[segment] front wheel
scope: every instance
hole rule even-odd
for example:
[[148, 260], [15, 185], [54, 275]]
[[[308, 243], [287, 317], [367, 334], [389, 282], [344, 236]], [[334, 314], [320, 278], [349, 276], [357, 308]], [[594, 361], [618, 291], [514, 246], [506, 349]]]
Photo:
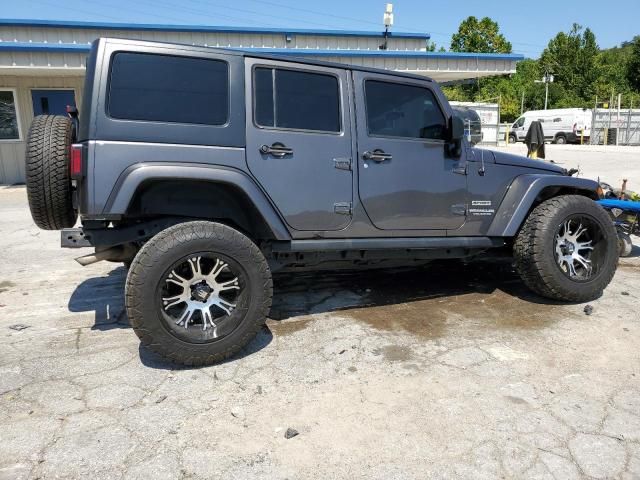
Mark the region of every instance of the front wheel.
[[550, 199], [537, 206], [530, 214], [518, 235], [514, 244], [514, 258], [516, 268], [524, 282], [531, 290], [545, 297], [561, 301], [584, 302], [597, 298], [611, 281], [616, 270], [618, 257], [618, 241], [616, 230], [607, 213], [592, 200], [586, 197], [577, 195], [565, 195]]
[[555, 140], [555, 143], [559, 145], [563, 145], [567, 143], [567, 140], [565, 136], [563, 135], [558, 135]]
[[173, 362], [186, 365], [206, 365], [218, 362], [232, 356], [251, 341], [265, 322], [271, 305], [272, 291], [271, 273], [265, 258], [256, 245], [243, 234], [223, 224], [200, 221], [179, 224], [162, 231], [144, 245], [133, 260], [127, 278], [125, 290], [125, 303], [130, 322], [143, 345]]
[[508, 139], [510, 144], [515, 144], [517, 141], [517, 137], [514, 135], [509, 135]]

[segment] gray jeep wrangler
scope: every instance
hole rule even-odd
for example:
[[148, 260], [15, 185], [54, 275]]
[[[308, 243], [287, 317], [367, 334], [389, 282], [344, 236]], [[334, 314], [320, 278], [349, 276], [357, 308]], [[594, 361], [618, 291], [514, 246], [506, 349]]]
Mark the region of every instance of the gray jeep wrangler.
[[272, 271], [285, 270], [381, 267], [424, 264], [435, 259], [467, 259], [483, 253], [510, 254], [525, 284], [543, 297], [576, 303], [596, 298], [611, 281], [617, 265], [617, 239], [614, 225], [597, 203], [599, 185], [594, 181], [576, 178], [554, 164], [473, 148], [463, 138], [464, 127], [435, 82], [423, 77], [375, 69], [221, 49], [106, 38], [95, 41], [88, 60], [81, 114], [70, 109], [69, 116], [35, 117], [29, 133], [26, 166], [29, 203], [35, 223], [43, 229], [62, 230], [62, 247], [95, 247], [95, 253], [78, 259], [83, 265], [100, 260], [125, 262], [129, 269], [125, 287], [127, 317], [143, 344], [174, 362], [191, 365], [211, 364], [229, 357], [246, 345], [264, 324], [272, 299]]

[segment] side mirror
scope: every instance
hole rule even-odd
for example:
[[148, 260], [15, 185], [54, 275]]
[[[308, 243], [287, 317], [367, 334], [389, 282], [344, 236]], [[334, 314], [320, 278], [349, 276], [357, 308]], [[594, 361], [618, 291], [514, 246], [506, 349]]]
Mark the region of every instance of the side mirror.
[[448, 142], [445, 147], [449, 156], [456, 158], [461, 156], [464, 134], [464, 121], [459, 117], [455, 115], [449, 118], [448, 127], [448, 133], [447, 131]]
[[464, 122], [461, 118], [454, 114], [449, 120], [449, 124], [448, 128], [449, 132], [449, 141], [453, 143], [462, 141], [464, 137]]

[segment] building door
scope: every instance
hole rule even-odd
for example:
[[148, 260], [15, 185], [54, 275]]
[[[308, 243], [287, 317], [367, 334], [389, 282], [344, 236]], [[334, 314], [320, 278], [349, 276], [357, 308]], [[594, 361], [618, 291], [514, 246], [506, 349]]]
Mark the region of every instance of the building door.
[[448, 157], [446, 148], [447, 128], [447, 117], [437, 97], [426, 80], [393, 77], [382, 74], [354, 71], [356, 105], [365, 108], [356, 108], [357, 122], [359, 189], [360, 199], [370, 219], [377, 228], [387, 230], [459, 229], [465, 221], [465, 207], [467, 195], [467, 181], [465, 173], [459, 171], [460, 159]]
[[323, 231], [336, 230], [346, 227], [351, 221], [352, 187], [352, 141], [348, 79], [346, 71], [339, 69], [293, 64], [286, 62], [246, 59], [247, 125], [246, 156], [249, 169], [268, 194], [290, 227], [302, 231]]
[[66, 116], [66, 109], [67, 105], [76, 106], [75, 99], [75, 94], [74, 90], [31, 90], [34, 116], [41, 115], [61, 115]]

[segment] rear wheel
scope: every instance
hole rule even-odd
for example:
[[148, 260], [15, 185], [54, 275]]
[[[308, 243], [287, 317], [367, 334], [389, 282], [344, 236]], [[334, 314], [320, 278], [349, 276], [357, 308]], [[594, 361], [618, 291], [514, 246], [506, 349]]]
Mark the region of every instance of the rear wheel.
[[525, 284], [535, 292], [545, 297], [557, 300], [581, 302], [592, 300], [598, 297], [610, 282], [616, 270], [618, 255], [618, 241], [615, 228], [606, 212], [589, 198], [575, 195], [568, 195], [552, 198], [537, 206], [530, 214], [516, 239], [514, 246], [514, 258], [516, 267]]
[[73, 141], [73, 129], [71, 121], [67, 118], [60, 116], [44, 115], [35, 117], [30, 128], [27, 141], [25, 165], [28, 200], [33, 219], [37, 226], [46, 230], [57, 230], [73, 227], [77, 218], [77, 214], [73, 207], [72, 200], [72, 190], [69, 166], [70, 158], [70, 148]]
[[620, 257], [627, 257], [631, 254], [633, 247], [633, 243], [629, 234], [623, 231], [618, 230], [619, 252]]
[[147, 348], [177, 363], [188, 365], [203, 365], [215, 363], [231, 356], [251, 341], [264, 323], [271, 305], [272, 289], [271, 274], [265, 258], [255, 244], [248, 238], [234, 229], [218, 223], [198, 221], [176, 225], [161, 232], [144, 245], [133, 260], [126, 280], [125, 297], [128, 316], [135, 332]]
[[565, 136], [563, 135], [557, 135], [555, 139], [555, 143], [558, 144], [563, 145], [567, 143], [567, 140]]

